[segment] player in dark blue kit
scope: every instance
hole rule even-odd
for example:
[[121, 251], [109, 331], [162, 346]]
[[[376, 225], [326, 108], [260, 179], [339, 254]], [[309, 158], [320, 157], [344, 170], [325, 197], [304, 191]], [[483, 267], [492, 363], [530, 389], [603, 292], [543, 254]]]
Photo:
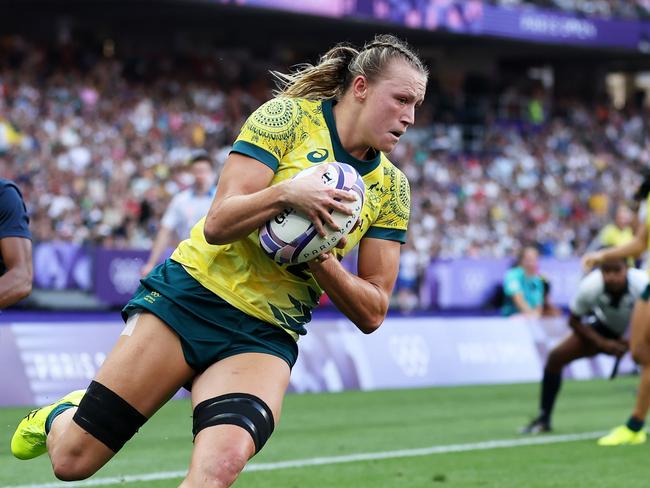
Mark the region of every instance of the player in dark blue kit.
[[31, 234], [29, 228], [29, 220], [25, 204], [18, 188], [12, 181], [0, 179], [0, 309], [4, 309], [29, 295], [32, 287], [32, 251]]

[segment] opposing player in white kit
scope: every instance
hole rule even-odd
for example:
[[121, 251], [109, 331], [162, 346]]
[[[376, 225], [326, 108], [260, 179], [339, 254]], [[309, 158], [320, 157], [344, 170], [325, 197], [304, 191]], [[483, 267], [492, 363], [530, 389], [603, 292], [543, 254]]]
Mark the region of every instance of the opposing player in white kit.
[[534, 434], [551, 431], [551, 415], [561, 385], [563, 368], [574, 360], [603, 353], [621, 357], [628, 349], [628, 342], [624, 337], [628, 327], [635, 302], [640, 296], [648, 284], [648, 274], [638, 269], [628, 268], [625, 258], [607, 260], [597, 269], [593, 271], [581, 280], [577, 292], [570, 305], [569, 325], [572, 330], [571, 334], [552, 350], [548, 356], [541, 385], [540, 410], [537, 418], [521, 430], [521, 433]]

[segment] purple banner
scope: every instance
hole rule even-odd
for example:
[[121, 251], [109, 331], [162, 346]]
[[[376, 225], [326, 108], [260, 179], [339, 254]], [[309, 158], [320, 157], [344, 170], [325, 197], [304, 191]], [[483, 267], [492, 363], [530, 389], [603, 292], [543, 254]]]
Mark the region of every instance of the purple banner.
[[[0, 406], [39, 405], [51, 403], [71, 391], [86, 388], [95, 375], [119, 336], [124, 325], [120, 320], [94, 322], [84, 321], [70, 325], [51, 322], [20, 323], [9, 326], [0, 326], [0, 366], [3, 372], [0, 376]], [[181, 389], [174, 398], [187, 397], [187, 392]]]
[[141, 274], [141, 269], [149, 255], [149, 251], [129, 250], [96, 249], [94, 271], [96, 296], [105, 303], [114, 306], [121, 306], [127, 302], [138, 287]]
[[[308, 327], [309, 333], [299, 341], [300, 354], [292, 373], [289, 390], [293, 392], [309, 392], [426, 387], [444, 385], [526, 382], [540, 379], [545, 358], [549, 351], [568, 331], [566, 318], [538, 320], [469, 317], [451, 318], [424, 317], [420, 318], [388, 318], [378, 331], [369, 336], [361, 333], [346, 319], [315, 319]], [[0, 327], [0, 406], [47, 404], [75, 389], [85, 388], [94, 376], [118, 337], [123, 326], [122, 321], [114, 319], [100, 322], [84, 321], [64, 325], [54, 322], [15, 323]], [[565, 369], [565, 376], [575, 378], [608, 377], [614, 358], [601, 355], [594, 358], [577, 361]], [[627, 355], [620, 369], [621, 374], [633, 371], [633, 364]]]
[[[149, 255], [148, 251], [137, 250], [91, 249], [68, 243], [40, 243], [34, 249], [34, 283], [37, 288], [54, 289], [74, 289], [94, 292], [98, 299], [109, 306], [121, 306], [129, 300], [139, 284], [141, 268]], [[422, 308], [436, 307], [444, 309], [485, 307], [494, 295], [512, 261], [511, 259], [485, 259], [459, 258], [461, 259], [433, 261], [426, 271], [421, 288]], [[551, 301], [558, 306], [567, 307], [582, 275], [578, 258], [559, 260], [552, 258], [540, 258], [540, 271], [551, 283]], [[356, 254], [352, 253], [344, 262], [346, 269], [356, 272]], [[171, 254], [172, 249], [168, 249], [163, 258]]]
[[597, 46], [620, 47], [632, 49], [637, 49], [641, 40], [644, 23], [635, 21], [593, 19], [573, 16], [569, 14], [547, 10], [511, 10], [485, 5], [481, 29], [481, 34], [501, 36], [537, 42]]
[[[502, 284], [505, 273], [512, 265], [512, 259], [477, 259], [466, 258], [446, 261], [434, 261], [430, 266], [425, 278], [424, 288], [435, 295], [426, 297], [426, 302], [436, 305], [441, 309], [456, 308], [478, 308], [485, 307], [495, 295], [498, 286]], [[579, 259], [575, 258], [564, 260], [559, 260], [552, 258], [540, 258], [539, 270], [541, 275], [547, 278], [551, 285], [551, 302], [558, 306], [567, 307], [582, 276], [582, 271]]]
[[79, 245], [65, 242], [47, 242], [38, 244], [34, 247], [33, 254], [34, 287], [57, 290], [66, 289], [79, 289], [88, 291], [92, 289], [91, 272], [92, 264], [91, 251]]
[[631, 20], [612, 20], [582, 17], [554, 10], [530, 8], [507, 8], [497, 7], [480, 0], [359, 0], [355, 2], [344, 0], [333, 0], [329, 1], [309, 0], [298, 2], [290, 0], [214, 0], [218, 3], [268, 8], [329, 17], [349, 17], [371, 21], [387, 22], [413, 28], [476, 35], [498, 36], [534, 42], [568, 44], [598, 47], [614, 47], [638, 50], [647, 42], [646, 32], [650, 29], [650, 23]]

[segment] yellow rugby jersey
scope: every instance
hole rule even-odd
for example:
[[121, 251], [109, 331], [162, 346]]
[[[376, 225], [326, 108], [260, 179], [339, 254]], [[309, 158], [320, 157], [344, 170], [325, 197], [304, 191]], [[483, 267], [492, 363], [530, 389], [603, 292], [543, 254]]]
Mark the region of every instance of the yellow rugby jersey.
[[[281, 97], [265, 103], [250, 116], [233, 146], [232, 151], [253, 158], [270, 167], [275, 173], [271, 185], [292, 177], [303, 169], [326, 162], [336, 161], [351, 164], [362, 175], [366, 190], [360, 225], [350, 234], [345, 249], [333, 249], [340, 259], [356, 246], [363, 236], [405, 242], [410, 209], [410, 190], [406, 177], [381, 153], [366, 161], [354, 158], [342, 147], [335, 125], [332, 100], [314, 101]], [[193, 227], [189, 239], [181, 242], [171, 257], [185, 267], [188, 272], [204, 286], [244, 313], [283, 328], [295, 338], [307, 332], [304, 325], [311, 320], [311, 311], [318, 303], [323, 292], [306, 265], [280, 265], [265, 254], [259, 243], [259, 230], [254, 231], [244, 239], [225, 245], [211, 245], [206, 242], [203, 232], [205, 217]]]

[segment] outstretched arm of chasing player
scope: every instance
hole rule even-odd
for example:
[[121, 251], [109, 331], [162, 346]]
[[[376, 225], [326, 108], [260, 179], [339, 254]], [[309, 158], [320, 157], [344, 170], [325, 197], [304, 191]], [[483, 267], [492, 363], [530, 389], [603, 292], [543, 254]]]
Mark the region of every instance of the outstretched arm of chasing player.
[[605, 353], [619, 357], [623, 355], [628, 349], [626, 341], [621, 339], [619, 340], [606, 338], [597, 333], [593, 328], [587, 325], [583, 324], [580, 317], [572, 313], [570, 314], [569, 323], [570, 328], [578, 335], [592, 344]]
[[634, 238], [630, 241], [621, 245], [585, 254], [582, 259], [582, 264], [585, 272], [590, 270], [595, 266], [597, 266], [606, 260], [630, 257], [636, 258], [647, 248], [648, 238], [648, 227], [644, 221], [638, 224]]
[[32, 287], [32, 244], [30, 240], [22, 237], [7, 237], [0, 240], [0, 251], [7, 271], [0, 278], [0, 309], [3, 309], [30, 295]]

